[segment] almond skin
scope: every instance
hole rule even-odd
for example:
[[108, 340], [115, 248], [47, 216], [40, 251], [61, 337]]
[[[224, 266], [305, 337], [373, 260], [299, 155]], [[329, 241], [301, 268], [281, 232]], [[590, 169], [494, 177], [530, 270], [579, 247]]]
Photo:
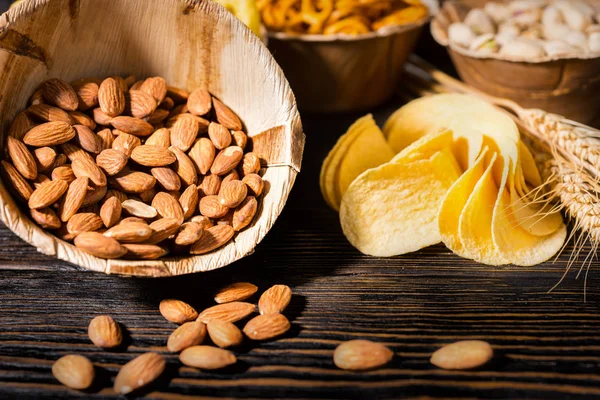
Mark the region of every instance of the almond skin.
[[181, 224], [183, 223], [184, 217], [183, 211], [178, 201], [166, 192], [158, 192], [154, 197], [152, 201], [152, 205], [157, 211], [160, 216], [164, 218], [172, 218], [177, 220]]
[[118, 137], [114, 139], [112, 146], [113, 149], [121, 152], [127, 156], [127, 157], [131, 156], [132, 152], [134, 148], [141, 145], [141, 141], [138, 137], [125, 133], [121, 133]]
[[207, 323], [213, 320], [221, 320], [233, 323], [242, 319], [253, 313], [256, 305], [244, 302], [229, 302], [231, 303], [220, 304], [206, 309], [198, 315], [198, 320]]
[[237, 180], [232, 180], [221, 186], [218, 197], [221, 204], [229, 208], [234, 208], [241, 204], [245, 199], [247, 195], [247, 188], [246, 184], [241, 181]]
[[44, 122], [64, 122], [69, 124], [73, 124], [73, 120], [69, 114], [65, 111], [59, 108], [55, 107], [45, 104], [40, 104], [38, 105], [33, 105], [28, 108], [27, 112], [33, 120]]
[[47, 81], [42, 84], [41, 89], [44, 100], [64, 110], [73, 111], [78, 109], [79, 101], [75, 91], [70, 84], [59, 79], [54, 78]]
[[181, 181], [179, 177], [175, 171], [168, 167], [155, 167], [150, 170], [152, 175], [158, 182], [162, 187], [169, 191], [179, 191], [181, 187]]
[[232, 219], [233, 228], [236, 232], [242, 230], [251, 223], [257, 211], [258, 205], [256, 198], [252, 196], [248, 196], [235, 210], [233, 214], [233, 221]]
[[55, 181], [51, 181], [44, 183], [31, 194], [28, 202], [29, 208], [38, 209], [47, 207], [58, 201], [67, 190], [69, 185], [64, 181], [59, 180]]
[[211, 173], [218, 175], [224, 175], [233, 169], [239, 164], [242, 159], [243, 155], [243, 150], [236, 146], [230, 146], [220, 151], [215, 158], [213, 163], [210, 169]]
[[175, 234], [179, 228], [180, 224], [178, 220], [171, 218], [162, 218], [155, 221], [150, 224], [151, 229], [153, 229], [154, 233], [146, 242], [148, 244], [156, 244], [161, 242], [171, 236]]
[[260, 170], [261, 166], [260, 159], [255, 153], [250, 152], [243, 155], [241, 166], [240, 170], [243, 176], [251, 174], [257, 174]]
[[182, 225], [181, 229], [175, 238], [175, 242], [177, 245], [184, 246], [190, 245], [199, 240], [203, 232], [203, 228], [200, 224], [193, 222], [189, 222]]
[[87, 389], [92, 385], [95, 375], [95, 371], [93, 365], [86, 357], [79, 355], [66, 355], [57, 360], [52, 367], [52, 373], [57, 380], [64, 385], [70, 388], [80, 390]]
[[146, 353], [137, 357], [130, 361], [121, 368], [114, 381], [114, 391], [119, 394], [128, 394], [152, 382], [160, 376], [164, 371], [166, 367], [166, 361], [164, 357], [156, 353]]
[[[72, 169], [71, 166], [67, 165], [62, 165], [64, 166], [57, 167], [53, 169], [52, 174], [52, 180], [62, 180], [70, 184], [72, 182], [76, 179], [77, 179], [74, 174]], [[84, 177], [82, 178], [86, 178], [88, 177]]]
[[212, 99], [210, 94], [207, 89], [202, 88], [198, 88], [191, 93], [187, 99], [187, 106], [190, 113], [200, 116], [206, 115], [211, 111], [212, 107]]
[[178, 324], [182, 324], [186, 322], [195, 320], [198, 316], [198, 314], [196, 310], [188, 304], [182, 301], [174, 299], [166, 299], [161, 301], [159, 308], [161, 313], [168, 321], [173, 322]]
[[50, 208], [44, 208], [39, 210], [35, 209], [31, 209], [30, 214], [33, 220], [44, 229], [57, 229], [61, 227], [61, 222], [59, 218], [54, 211]]
[[291, 289], [285, 285], [274, 285], [263, 293], [259, 299], [258, 306], [260, 314], [272, 314], [281, 313], [290, 303], [292, 295]]
[[393, 358], [394, 353], [384, 345], [366, 340], [351, 340], [341, 344], [334, 350], [333, 358], [335, 365], [340, 368], [346, 370], [367, 370], [377, 368], [386, 364]]
[[82, 212], [72, 216], [67, 224], [67, 229], [69, 233], [73, 234], [78, 235], [85, 232], [96, 231], [102, 228], [103, 224], [102, 220], [99, 216], [94, 213], [86, 212]]
[[78, 98], [79, 103], [78, 108], [79, 111], [85, 111], [93, 107], [98, 106], [98, 96], [99, 86], [96, 82], [83, 82], [73, 83], [72, 86], [76, 93]]
[[85, 232], [78, 235], [74, 240], [75, 246], [87, 253], [97, 257], [109, 259], [115, 259], [123, 256], [127, 251], [119, 242], [114, 239], [106, 237], [99, 233], [95, 232]]
[[202, 188], [204, 195], [209, 196], [213, 196], [219, 194], [221, 187], [221, 179], [218, 175], [214, 175], [210, 174], [212, 175], [207, 175], [203, 178], [202, 183]]
[[121, 217], [122, 210], [121, 201], [116, 197], [111, 197], [106, 200], [102, 206], [100, 210], [100, 216], [106, 228], [110, 228], [118, 222]]
[[165, 256], [168, 252], [165, 248], [156, 245], [150, 244], [126, 243], [122, 245], [127, 249], [126, 258], [134, 259], [151, 260], [159, 258]]
[[97, 165], [104, 170], [107, 174], [111, 176], [115, 175], [121, 171], [127, 164], [128, 158], [125, 154], [117, 150], [113, 149], [105, 149], [100, 152], [97, 157], [96, 160]]
[[115, 138], [112, 132], [109, 128], [105, 128], [98, 132], [97, 134], [100, 139], [102, 143], [102, 148], [103, 150], [110, 149], [112, 148]]
[[88, 335], [93, 344], [101, 348], [113, 348], [119, 346], [121, 343], [123, 338], [121, 329], [118, 323], [116, 323], [109, 315], [104, 315], [93, 318], [88, 327]]
[[219, 225], [208, 228], [204, 231], [201, 237], [197, 242], [193, 244], [190, 250], [190, 254], [205, 254], [222, 246], [229, 242], [233, 236], [235, 232], [231, 226], [225, 225]]
[[47, 176], [39, 173], [35, 180], [32, 181], [33, 184], [35, 189], [36, 189], [42, 184], [51, 180], [51, 179], [47, 177]]
[[132, 223], [119, 224], [112, 227], [105, 232], [104, 231], [104, 236], [115, 239], [122, 244], [127, 243], [139, 243], [148, 239], [153, 233], [152, 229], [145, 223]]
[[215, 344], [221, 348], [227, 348], [240, 345], [243, 340], [242, 332], [233, 323], [220, 320], [212, 320], [207, 325], [208, 334], [213, 342]]
[[24, 178], [32, 180], [37, 177], [38, 170], [36, 162], [34, 157], [25, 144], [19, 140], [9, 136], [7, 138], [7, 149], [14, 166]]
[[175, 353], [183, 350], [189, 347], [201, 344], [205, 338], [207, 329], [205, 324], [199, 321], [193, 321], [191, 322], [186, 322], [176, 329], [169, 337], [167, 343], [167, 347], [168, 351]]
[[140, 193], [148, 190], [154, 186], [157, 180], [151, 175], [142, 172], [129, 170], [125, 168], [110, 179], [112, 185], [116, 188], [126, 193]]
[[72, 170], [76, 177], [88, 177], [90, 181], [99, 186], [104, 186], [107, 184], [107, 180], [106, 176], [94, 161], [89, 159], [86, 157], [82, 157], [73, 161], [71, 165]]
[[101, 110], [100, 107], [99, 107], [92, 109], [92, 116], [95, 122], [99, 125], [106, 126], [110, 125], [112, 118]]
[[87, 115], [81, 112], [77, 111], [72, 111], [68, 113], [70, 114], [69, 115], [74, 122], [74, 124], [82, 125], [92, 130], [96, 129], [97, 125], [93, 119]]
[[4, 177], [8, 180], [16, 193], [22, 198], [27, 201], [29, 200], [33, 192], [34, 192], [30, 185], [16, 169], [13, 165], [3, 160], [1, 162], [3, 167], [1, 172]]
[[167, 85], [165, 80], [161, 77], [150, 77], [145, 80], [140, 86], [140, 90], [152, 96], [156, 100], [157, 104], [161, 102], [166, 97], [167, 93]]
[[154, 112], [157, 107], [157, 103], [155, 99], [150, 95], [140, 90], [129, 90], [128, 95], [129, 111], [133, 117], [142, 119], [148, 116]]
[[192, 346], [182, 351], [179, 357], [181, 362], [186, 366], [210, 370], [220, 369], [233, 364], [237, 362], [235, 355], [229, 351], [222, 349], [209, 346]]
[[192, 184], [186, 188], [179, 198], [179, 202], [182, 208], [184, 215], [184, 221], [192, 217], [195, 211], [199, 201], [198, 187], [194, 184]]
[[232, 140], [232, 136], [229, 130], [225, 127], [217, 123], [211, 122], [208, 128], [208, 134], [210, 139], [213, 143], [216, 148], [220, 150], [225, 148], [231, 144]]
[[24, 136], [23, 141], [28, 145], [38, 147], [53, 146], [68, 142], [75, 137], [76, 133], [75, 129], [69, 124], [65, 122], [48, 122], [34, 127]]
[[176, 157], [172, 152], [165, 148], [160, 146], [146, 145], [142, 145], [134, 148], [131, 154], [131, 158], [140, 165], [151, 167], [158, 167], [170, 165], [176, 161]]
[[239, 131], [233, 131], [232, 133], [233, 137], [233, 141], [235, 145], [243, 149], [245, 149], [247, 142], [248, 139], [246, 134], [242, 131], [238, 130]]
[[200, 125], [194, 116], [190, 114], [181, 114], [174, 118], [176, 119], [169, 125], [166, 126], [170, 128], [171, 136], [170, 138], [172, 146], [176, 147], [183, 151], [187, 151], [193, 144], [200, 130]]
[[287, 318], [281, 314], [270, 314], [266, 315], [260, 315], [254, 318], [247, 323], [244, 328], [243, 331], [246, 336], [253, 340], [267, 340], [282, 335], [290, 329], [291, 325]]
[[256, 285], [246, 282], [237, 282], [224, 287], [218, 291], [214, 298], [215, 302], [219, 303], [219, 304], [245, 300], [252, 296], [253, 294], [257, 292], [258, 288]]
[[118, 81], [112, 77], [109, 77], [102, 81], [99, 87], [98, 96], [98, 100], [101, 111], [110, 117], [116, 117], [123, 113], [125, 106], [125, 98], [123, 89]]
[[490, 344], [486, 342], [478, 340], [465, 340], [446, 345], [435, 351], [431, 357], [430, 362], [437, 367], [448, 370], [462, 370], [476, 368], [485, 364], [493, 358], [493, 350]]
[[163, 147], [167, 149], [170, 147], [170, 134], [169, 130], [165, 128], [160, 128], [162, 129], [157, 129], [154, 133], [147, 138], [145, 144], [147, 145], [151, 145]]
[[213, 105], [218, 122], [222, 125], [231, 130], [238, 131], [242, 130], [242, 124], [240, 120], [236, 114], [228, 107], [224, 103], [217, 99], [213, 97]]
[[141, 137], [145, 137], [150, 135], [153, 131], [152, 125], [145, 121], [133, 117], [125, 116], [119, 116], [111, 119], [110, 124], [115, 128], [119, 130], [135, 136]]
[[83, 125], [73, 125], [73, 127], [76, 131], [76, 141], [82, 149], [94, 154], [99, 154], [102, 150], [102, 141], [90, 128]]
[[200, 200], [199, 205], [200, 213], [205, 216], [209, 218], [220, 218], [226, 215], [229, 210], [229, 208], [221, 204], [219, 200], [218, 196], [211, 195], [213, 196], [205, 196]]
[[207, 174], [213, 164], [215, 157], [216, 153], [216, 149], [214, 145], [210, 139], [206, 138], [199, 138], [195, 143], [189, 153], [189, 156], [194, 162], [198, 171], [203, 175]]
[[38, 171], [39, 172], [43, 173], [47, 171], [53, 167], [55, 161], [57, 156], [56, 152], [53, 148], [49, 147], [42, 147], [40, 148], [36, 148], [33, 152], [33, 156], [35, 160]]
[[97, 186], [92, 183], [88, 189], [88, 191], [81, 207], [86, 207], [91, 206], [97, 203], [106, 195], [107, 191], [107, 186]]
[[177, 161], [171, 166], [181, 179], [182, 182], [186, 185], [197, 185], [197, 172], [193, 161], [182, 151], [172, 146], [168, 149], [176, 156]]
[[70, 183], [66, 194], [60, 206], [60, 217], [61, 221], [66, 222], [80, 209], [86, 196], [89, 180], [87, 177], [82, 177], [76, 179]]

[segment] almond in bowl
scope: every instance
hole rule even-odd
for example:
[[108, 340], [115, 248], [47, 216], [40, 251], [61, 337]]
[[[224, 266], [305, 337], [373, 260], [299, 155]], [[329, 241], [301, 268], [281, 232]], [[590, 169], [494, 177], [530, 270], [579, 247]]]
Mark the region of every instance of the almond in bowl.
[[[89, 0], [83, 0], [74, 15], [53, 1], [30, 7], [17, 5], [5, 17], [17, 32], [31, 32], [26, 39], [35, 44], [29, 54], [0, 59], [8, 85], [0, 103], [5, 130], [1, 134], [4, 151], [0, 197], [1, 219], [11, 230], [43, 252], [88, 269], [108, 273], [144, 276], [169, 276], [220, 268], [250, 253], [270, 229], [284, 205], [300, 167], [304, 137], [294, 98], [285, 77], [260, 40], [221, 6], [207, 1], [190, 7], [188, 2], [147, 1], [143, 12], [132, 3], [114, 0], [100, 10]], [[46, 22], [48, 18], [72, 26], [68, 33]], [[17, 78], [15, 68], [26, 75]]]

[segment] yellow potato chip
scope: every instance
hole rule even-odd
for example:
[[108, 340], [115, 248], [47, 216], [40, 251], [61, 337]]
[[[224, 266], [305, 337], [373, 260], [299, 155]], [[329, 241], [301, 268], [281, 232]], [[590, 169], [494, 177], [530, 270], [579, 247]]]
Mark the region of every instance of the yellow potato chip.
[[458, 167], [453, 155], [449, 148], [436, 153], [429, 159], [407, 162], [389, 163], [366, 171], [354, 180], [343, 197], [340, 212], [340, 220], [344, 234], [353, 246], [365, 254], [385, 257], [408, 253], [439, 242], [441, 240], [437, 220], [439, 209], [448, 189], [462, 172]]
[[493, 176], [493, 167], [495, 163], [501, 163], [495, 152], [490, 162], [485, 171], [473, 190], [461, 214], [459, 222], [459, 235], [465, 254], [469, 255], [471, 259], [489, 265], [500, 265], [508, 263], [508, 262], [494, 242], [492, 234], [492, 224], [495, 206], [499, 191]]
[[441, 206], [438, 218], [438, 224], [442, 242], [457, 255], [467, 258], [473, 258], [464, 248], [460, 240], [459, 229], [459, 223], [462, 212], [477, 184], [482, 177], [485, 170], [484, 163], [485, 157], [488, 150], [486, 147], [473, 165], [455, 181], [448, 191]]
[[445, 149], [451, 148], [453, 144], [453, 133], [449, 130], [442, 129], [438, 131], [425, 135], [404, 149], [390, 161], [395, 163], [402, 162], [408, 162], [426, 159], [428, 159], [434, 154]]
[[521, 167], [525, 181], [535, 187], [542, 185], [542, 179], [539, 172], [537, 165], [534, 158], [529, 149], [522, 141], [519, 141], [519, 159]]
[[341, 199], [348, 187], [360, 174], [369, 169], [377, 167], [390, 161], [395, 155], [385, 139], [380, 129], [372, 118], [366, 119], [364, 130], [362, 130], [350, 144], [342, 159], [338, 168], [337, 177], [337, 194], [336, 199]]

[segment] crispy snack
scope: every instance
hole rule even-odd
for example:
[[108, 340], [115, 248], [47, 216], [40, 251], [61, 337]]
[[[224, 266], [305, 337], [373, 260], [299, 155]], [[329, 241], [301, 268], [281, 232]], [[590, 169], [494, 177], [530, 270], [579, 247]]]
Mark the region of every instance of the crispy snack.
[[378, 30], [386, 27], [402, 25], [416, 22], [427, 17], [429, 10], [418, 0], [258, 0], [257, 4], [260, 11], [263, 22], [269, 30], [293, 33], [316, 34], [341, 34], [356, 35]]

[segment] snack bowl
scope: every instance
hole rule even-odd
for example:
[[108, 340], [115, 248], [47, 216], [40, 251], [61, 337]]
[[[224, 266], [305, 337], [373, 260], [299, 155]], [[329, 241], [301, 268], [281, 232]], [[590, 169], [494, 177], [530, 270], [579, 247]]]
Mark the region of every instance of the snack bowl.
[[462, 80], [482, 91], [497, 97], [511, 99], [526, 108], [539, 108], [584, 123], [590, 123], [597, 117], [600, 98], [600, 53], [586, 53], [557, 56], [546, 55], [525, 59], [521, 57], [505, 54], [478, 52], [457, 45], [449, 40], [448, 28], [452, 23], [463, 21], [469, 10], [474, 7], [482, 7], [486, 1], [478, 0], [447, 1], [431, 22], [431, 34], [439, 44], [446, 47]]
[[59, 78], [68, 82], [79, 78], [135, 75], [139, 77], [163, 76], [169, 85], [190, 90], [203, 86], [230, 107], [243, 120], [252, 150], [261, 158], [261, 174], [265, 182], [265, 188], [259, 200], [259, 208], [253, 222], [222, 248], [200, 256], [176, 256], [150, 261], [106, 260], [88, 254], [44, 230], [30, 220], [26, 208], [9, 193], [7, 181], [0, 182], [0, 219], [16, 234], [43, 253], [73, 263], [84, 269], [113, 274], [154, 277], [178, 275], [220, 268], [250, 254], [270, 229], [283, 209], [300, 167], [304, 143], [304, 135], [293, 94], [282, 72], [260, 39], [221, 6], [210, 1], [158, 0], [105, 0], [100, 8], [95, 0], [29, 0], [21, 3], [0, 17], [1, 36], [0, 41], [0, 109], [2, 126], [0, 145], [6, 149], [9, 124], [18, 112], [25, 109], [29, 98], [41, 83], [51, 78]]
[[[429, 20], [429, 16], [411, 23], [383, 28], [377, 31], [357, 35], [339, 34], [326, 35], [318, 34], [295, 34], [283, 32], [269, 32], [269, 48], [285, 73], [296, 96], [301, 110], [312, 113], [324, 113], [358, 111], [367, 110], [383, 103], [392, 96], [401, 76], [404, 63], [415, 47], [422, 28]], [[433, 15], [437, 7], [437, 2], [433, 0], [423, 1]]]

